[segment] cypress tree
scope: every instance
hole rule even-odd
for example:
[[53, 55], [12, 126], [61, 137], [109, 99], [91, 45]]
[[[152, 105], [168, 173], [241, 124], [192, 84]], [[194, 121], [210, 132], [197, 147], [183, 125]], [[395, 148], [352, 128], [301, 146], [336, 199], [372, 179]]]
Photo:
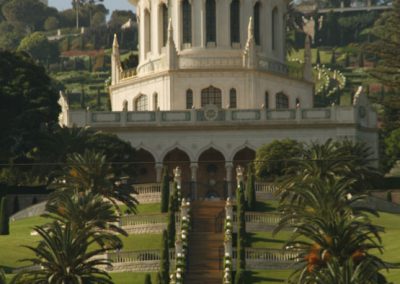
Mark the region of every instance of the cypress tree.
[[161, 260], [160, 267], [160, 275], [159, 277], [161, 281], [161, 283], [166, 284], [170, 283], [169, 282], [169, 265], [170, 267], [169, 260], [169, 240], [167, 232], [165, 230], [163, 231], [162, 242]]
[[255, 183], [253, 169], [252, 171], [252, 166], [253, 165], [249, 164], [247, 173], [248, 172], [246, 188], [246, 193], [247, 209], [251, 211], [255, 210], [256, 200]]
[[317, 49], [316, 62], [317, 65], [321, 65], [321, 62], [320, 51], [321, 50]]
[[177, 189], [177, 185], [178, 184], [174, 183], [174, 191], [172, 195], [170, 195], [169, 199], [168, 218], [167, 230], [168, 236], [168, 243], [170, 248], [174, 248], [175, 244], [175, 240], [176, 230], [175, 225], [176, 227], [175, 220], [176, 205]]
[[161, 211], [162, 213], [166, 213], [168, 210], [168, 205], [170, 193], [169, 185], [169, 181], [168, 170], [166, 166], [163, 171], [162, 183], [161, 188]]
[[245, 284], [245, 271], [241, 269], [238, 269], [236, 273], [235, 280], [234, 284]]
[[145, 277], [145, 279], [144, 284], [152, 284], [151, 279], [151, 275], [150, 274], [146, 274]]
[[358, 64], [360, 68], [363, 68], [364, 66], [364, 53], [362, 52], [359, 53], [358, 62], [359, 60]]
[[4, 196], [3, 196], [0, 201], [0, 235], [8, 235], [9, 233], [9, 218], [7, 214], [7, 198]]
[[335, 49], [332, 49], [332, 51], [331, 62], [329, 62], [333, 65], [336, 64], [336, 54]]
[[245, 205], [244, 190], [244, 186], [242, 182], [238, 185], [237, 192], [237, 210], [238, 222], [237, 245], [237, 270], [245, 269], [245, 236], [246, 232], [245, 227]]
[[20, 210], [19, 201], [18, 195], [16, 195], [14, 199], [13, 208], [13, 213], [15, 213], [19, 211]]
[[345, 67], [349, 67], [350, 65], [350, 56], [348, 52], [347, 51], [345, 58]]

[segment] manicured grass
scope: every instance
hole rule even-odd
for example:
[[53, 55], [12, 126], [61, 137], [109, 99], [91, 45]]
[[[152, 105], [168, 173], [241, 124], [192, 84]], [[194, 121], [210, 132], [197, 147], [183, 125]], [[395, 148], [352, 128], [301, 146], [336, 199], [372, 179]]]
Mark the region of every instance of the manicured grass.
[[[148, 273], [130, 273], [126, 272], [124, 273], [110, 273], [111, 278], [112, 276], [112, 281], [116, 284], [142, 284], [144, 283], [145, 275]], [[155, 273], [151, 273], [151, 277], [152, 283], [156, 283], [156, 275]]]
[[256, 271], [247, 272], [247, 276], [249, 281], [248, 283], [260, 283], [258, 284], [265, 283], [272, 284], [285, 283], [289, 276], [290, 276], [291, 272], [290, 270], [272, 270], [266, 271], [254, 270]]
[[264, 232], [246, 233], [247, 239], [247, 245], [248, 247], [257, 248], [267, 248], [282, 249], [286, 241], [290, 236], [291, 232], [287, 231], [283, 231], [281, 232], [274, 236], [273, 237], [272, 232]]
[[22, 246], [25, 245], [35, 246], [37, 241], [41, 238], [35, 236], [31, 236], [32, 228], [36, 225], [40, 225], [46, 223], [46, 219], [39, 217], [26, 218], [28, 219], [19, 220], [14, 222], [10, 222], [10, 234], [5, 236], [0, 236], [0, 267], [4, 267], [5, 269], [10, 268], [20, 267], [29, 264], [25, 262], [19, 262], [20, 259], [32, 257], [33, 253], [28, 249]]
[[123, 251], [141, 250], [154, 249], [161, 249], [161, 245], [162, 235], [160, 234], [142, 234], [140, 235], [130, 235], [127, 237], [121, 237], [122, 240], [124, 244]]

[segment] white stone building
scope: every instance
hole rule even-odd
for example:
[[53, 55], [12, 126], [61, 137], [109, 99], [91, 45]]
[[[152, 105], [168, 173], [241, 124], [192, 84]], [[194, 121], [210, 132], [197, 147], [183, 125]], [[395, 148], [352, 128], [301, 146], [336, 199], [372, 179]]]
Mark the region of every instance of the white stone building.
[[62, 97], [60, 102], [63, 109], [60, 119], [61, 125], [87, 125], [116, 134], [131, 143], [138, 151], [138, 158], [141, 162], [139, 182], [154, 182], [160, 180], [163, 165], [182, 166], [184, 181], [199, 184], [191, 197], [225, 196], [230, 188], [223, 185], [233, 181], [234, 167], [239, 164], [245, 165], [248, 161], [253, 159], [257, 148], [276, 139], [290, 138], [305, 142], [316, 141], [324, 142], [328, 138], [366, 141], [377, 154], [377, 136], [376, 115], [370, 108], [364, 95], [357, 96], [352, 107], [313, 108], [313, 82], [289, 76], [285, 60], [285, 23], [287, 0], [130, 0], [136, 7], [139, 24], [139, 65], [136, 70], [122, 70], [119, 55], [117, 37], [114, 41], [112, 57], [112, 82], [110, 89], [112, 112], [95, 112], [69, 109]]

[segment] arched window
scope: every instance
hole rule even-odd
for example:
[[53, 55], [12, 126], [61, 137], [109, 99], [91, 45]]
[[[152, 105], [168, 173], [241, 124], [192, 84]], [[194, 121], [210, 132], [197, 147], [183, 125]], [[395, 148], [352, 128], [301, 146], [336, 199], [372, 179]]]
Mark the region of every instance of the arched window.
[[220, 108], [222, 107], [222, 99], [221, 90], [212, 86], [202, 90], [201, 95], [201, 107], [211, 104], [215, 105]]
[[153, 110], [156, 111], [157, 111], [158, 107], [158, 95], [159, 94], [155, 93], [153, 95]]
[[289, 107], [289, 101], [288, 96], [283, 93], [284, 92], [280, 92], [276, 94], [276, 109], [288, 109]]
[[189, 88], [186, 92], [186, 109], [191, 109], [193, 106], [193, 91], [190, 89]]
[[254, 16], [254, 38], [256, 45], [260, 45], [261, 40], [259, 39], [261, 38], [260, 33], [260, 24], [261, 16], [260, 18], [261, 8], [261, 4], [262, 3], [258, 2], [254, 5], [254, 13], [253, 18]]
[[231, 33], [231, 44], [234, 43], [240, 43], [240, 0], [232, 0], [231, 7], [230, 25]]
[[148, 109], [148, 99], [146, 95], [140, 95], [134, 102], [135, 110], [138, 111], [147, 111]]
[[145, 9], [144, 14], [144, 54], [145, 52], [144, 56], [147, 57], [147, 53], [151, 51], [151, 21], [150, 14], [149, 10]]
[[168, 27], [169, 23], [168, 10], [167, 5], [163, 3], [160, 7], [161, 11], [160, 10], [161, 21], [162, 27], [161, 25], [162, 31], [162, 46], [166, 46], [168, 35]]
[[187, 43], [191, 43], [192, 41], [192, 18], [191, 5], [189, 1], [190, 0], [184, 0], [182, 3], [182, 19], [183, 23], [182, 28], [183, 29], [182, 34], [182, 40], [184, 44]]
[[237, 108], [237, 94], [236, 89], [232, 88], [229, 93], [229, 108]]
[[269, 94], [266, 90], [264, 98], [264, 108], [269, 109]]
[[278, 31], [279, 25], [278, 20], [279, 22], [278, 15], [278, 9], [279, 8], [275, 7], [272, 12], [272, 21], [271, 25], [272, 29], [272, 49], [275, 50], [278, 46], [277, 47], [278, 41]]
[[216, 5], [215, 0], [206, 0], [206, 41], [207, 43], [211, 42], [215, 43], [216, 41]]

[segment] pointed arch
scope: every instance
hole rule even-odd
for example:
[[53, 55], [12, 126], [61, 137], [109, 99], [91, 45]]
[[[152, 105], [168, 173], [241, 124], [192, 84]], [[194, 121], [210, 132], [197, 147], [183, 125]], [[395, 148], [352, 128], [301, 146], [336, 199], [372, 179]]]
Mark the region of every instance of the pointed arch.
[[192, 109], [193, 105], [193, 93], [192, 89], [188, 89], [186, 92], [186, 109]]
[[285, 93], [281, 92], [280, 92], [276, 94], [276, 109], [288, 109], [289, 107], [289, 98]]
[[222, 94], [221, 89], [219, 89], [211, 85], [207, 88], [203, 89], [201, 92], [201, 107], [211, 104], [215, 105], [220, 108], [222, 107]]
[[141, 94], [134, 100], [134, 111], [147, 111], [148, 109], [148, 99], [147, 95]]
[[136, 182], [139, 183], [152, 183], [156, 182], [157, 178], [155, 166], [157, 161], [152, 152], [142, 147], [138, 148], [135, 154], [135, 162], [137, 166], [137, 173]]
[[[169, 151], [164, 154], [163, 159], [163, 165], [167, 167], [169, 175], [172, 176], [173, 174], [173, 170], [178, 166], [181, 170], [182, 183], [186, 183], [190, 182], [191, 178], [191, 173], [190, 166], [191, 162], [190, 157], [187, 153], [187, 152], [183, 150], [178, 147], [175, 147]], [[183, 187], [186, 188], [186, 186]], [[186, 195], [188, 194], [183, 194]]]

